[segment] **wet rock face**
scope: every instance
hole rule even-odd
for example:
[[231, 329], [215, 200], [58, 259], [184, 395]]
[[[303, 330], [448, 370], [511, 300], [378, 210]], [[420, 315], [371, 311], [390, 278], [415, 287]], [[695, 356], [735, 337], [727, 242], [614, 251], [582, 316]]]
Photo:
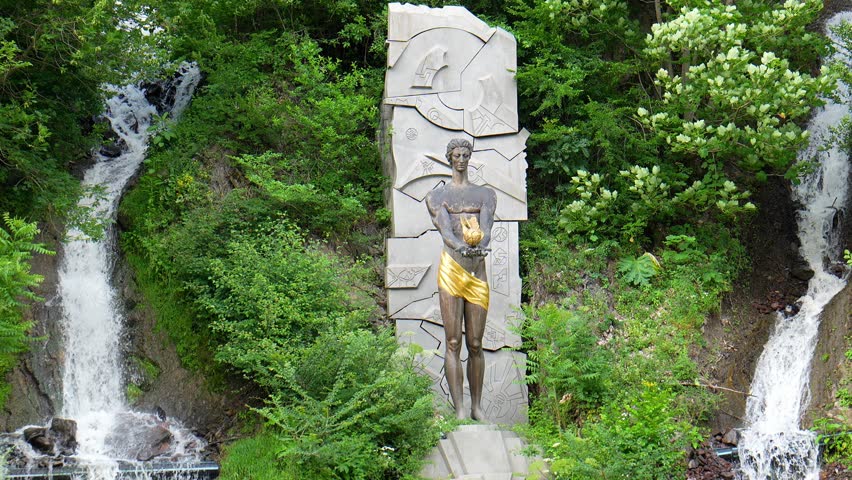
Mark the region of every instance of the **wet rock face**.
[[815, 274], [815, 273], [810, 267], [804, 259], [798, 258], [792, 267], [791, 271], [791, 275], [796, 279], [805, 282], [809, 281]]
[[[125, 412], [114, 417], [111, 429], [106, 438], [104, 454], [120, 461], [131, 462], [199, 460], [190, 453], [198, 451], [199, 441], [170, 419], [152, 414]], [[78, 444], [76, 439], [77, 423], [73, 420], [61, 418], [54, 418], [49, 426], [31, 426], [9, 434], [0, 434], [0, 450], [7, 451], [4, 461], [9, 467], [20, 468], [71, 466], [77, 464]]]
[[[137, 287], [133, 272], [123, 258], [119, 256], [114, 281], [126, 304], [125, 339], [130, 348], [125, 354], [125, 369], [131, 381], [137, 380], [134, 384], [140, 387], [141, 393], [132, 406], [134, 410], [154, 413], [163, 422], [167, 416], [179, 419], [196, 434], [217, 445], [224, 437], [226, 432], [234, 422], [234, 413], [240, 409], [241, 401], [236, 398], [210, 392], [202, 376], [183, 367], [173, 344], [169, 339], [167, 333], [158, 328], [156, 316]], [[156, 365], [156, 372], [144, 372], [143, 364]], [[144, 456], [157, 449], [153, 447], [140, 455]], [[138, 454], [134, 453], [131, 458], [135, 458]]]
[[[141, 86], [145, 93], [145, 97], [150, 104], [155, 106], [159, 115], [170, 110], [175, 100], [177, 82], [180, 72], [176, 72], [172, 78], [148, 82], [144, 82]], [[203, 82], [204, 74], [201, 78]]]
[[126, 142], [122, 139], [118, 138], [112, 143], [107, 143], [101, 146], [98, 152], [103, 156], [107, 158], [115, 158], [120, 156], [125, 151], [126, 147]]
[[852, 345], [852, 329], [852, 281], [824, 307], [820, 323], [817, 344], [811, 365], [810, 380], [810, 388], [811, 400], [802, 422], [803, 426], [810, 427], [815, 419], [825, 417], [837, 419], [852, 418], [852, 409], [838, 400], [838, 391], [846, 386], [843, 379], [852, 377], [852, 367], [844, 354]]
[[45, 454], [52, 454], [54, 449], [55, 444], [52, 439], [48, 436], [48, 429], [45, 427], [32, 427], [24, 430], [23, 433], [24, 440], [34, 448], [38, 452]]
[[717, 440], [724, 444], [734, 447], [738, 445], [739, 436], [738, 431], [732, 428], [723, 434]]
[[174, 436], [170, 430], [168, 422], [160, 421], [156, 416], [147, 414], [126, 413], [118, 416], [116, 425], [108, 437], [106, 444], [110, 446], [110, 457], [128, 460], [149, 461], [159, 456], [171, 453]]

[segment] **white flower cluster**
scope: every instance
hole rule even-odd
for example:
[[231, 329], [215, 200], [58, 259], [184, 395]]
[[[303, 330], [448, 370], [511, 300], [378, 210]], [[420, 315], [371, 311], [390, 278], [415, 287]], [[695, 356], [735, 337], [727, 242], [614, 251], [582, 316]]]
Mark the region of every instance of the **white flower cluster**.
[[650, 169], [636, 165], [627, 170], [623, 170], [619, 172], [621, 176], [626, 178], [633, 183], [627, 188], [632, 192], [638, 194], [643, 201], [652, 201], [660, 197], [668, 197], [669, 186], [658, 177], [660, 171], [660, 167], [655, 165]]
[[[622, 0], [545, 0], [544, 4], [550, 11], [549, 15], [551, 19], [559, 17], [564, 19], [570, 23], [573, 28], [580, 28], [586, 26], [592, 21], [601, 21], [604, 14], [616, 12], [624, 12], [628, 9], [626, 2]], [[626, 21], [623, 17], [619, 17], [616, 21], [616, 27], [622, 28], [626, 27]]]
[[756, 206], [750, 202], [740, 203], [750, 196], [750, 192], [739, 192], [733, 181], [720, 179], [711, 173], [707, 176], [708, 182], [696, 181], [689, 187], [677, 194], [675, 198], [676, 202], [687, 205], [699, 211], [715, 206], [723, 214], [732, 216], [744, 211], [756, 211]]
[[596, 173], [591, 174], [584, 170], [578, 170], [576, 175], [571, 177], [571, 192], [579, 197], [564, 208], [561, 214], [566, 221], [562, 222], [568, 233], [582, 232], [592, 230], [601, 222], [605, 221], [611, 206], [618, 199], [618, 192], [601, 187], [600, 184], [602, 179], [600, 175]]
[[739, 16], [735, 6], [716, 5], [702, 8], [681, 8], [680, 15], [667, 22], [654, 24], [651, 31], [646, 40], [647, 44], [646, 53], [653, 57], [665, 57], [671, 52], [681, 52], [685, 49], [698, 52], [717, 51], [721, 45], [740, 45], [747, 32], [747, 25], [737, 22]]

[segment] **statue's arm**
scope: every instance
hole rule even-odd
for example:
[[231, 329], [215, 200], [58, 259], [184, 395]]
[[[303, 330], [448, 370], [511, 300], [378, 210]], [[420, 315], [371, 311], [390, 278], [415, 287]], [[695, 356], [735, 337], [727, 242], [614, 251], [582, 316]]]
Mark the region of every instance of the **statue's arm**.
[[426, 197], [426, 204], [434, 226], [436, 227], [441, 235], [444, 242], [451, 250], [458, 250], [466, 245], [463, 241], [456, 236], [453, 230], [449, 213], [445, 205], [435, 198], [432, 191]]
[[488, 247], [490, 243], [496, 208], [496, 194], [491, 188], [486, 188], [488, 193], [480, 211], [479, 219], [480, 225], [484, 235], [479, 247], [484, 249]]

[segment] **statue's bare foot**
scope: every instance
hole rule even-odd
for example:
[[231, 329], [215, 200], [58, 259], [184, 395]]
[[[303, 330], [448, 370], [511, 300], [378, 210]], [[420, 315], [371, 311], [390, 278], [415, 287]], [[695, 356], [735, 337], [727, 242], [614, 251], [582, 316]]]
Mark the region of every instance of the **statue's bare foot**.
[[466, 415], [463, 409], [460, 409], [456, 410], [456, 416], [458, 420], [462, 420], [466, 419]]
[[486, 421], [485, 416], [481, 409], [477, 407], [473, 407], [471, 411], [471, 418], [478, 421]]

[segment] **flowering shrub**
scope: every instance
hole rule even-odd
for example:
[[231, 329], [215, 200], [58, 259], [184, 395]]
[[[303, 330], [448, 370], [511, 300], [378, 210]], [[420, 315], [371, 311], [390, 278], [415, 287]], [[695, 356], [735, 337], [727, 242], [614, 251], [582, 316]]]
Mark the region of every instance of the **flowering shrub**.
[[697, 180], [687, 187], [674, 174], [671, 181], [666, 181], [660, 166], [646, 167], [635, 165], [619, 173], [623, 194], [619, 194], [618, 190], [602, 185], [604, 177], [599, 174], [580, 170], [571, 179], [568, 193], [575, 199], [561, 210], [560, 226], [578, 240], [598, 241], [601, 237], [630, 239], [644, 230], [650, 222], [670, 219], [676, 216], [687, 216], [715, 212], [723, 219], [754, 211], [756, 207], [750, 202], [742, 202], [750, 196], [748, 191], [740, 192], [734, 183], [722, 176], [714, 165], [708, 164], [709, 171], [702, 180]]
[[793, 67], [779, 49], [789, 50], [779, 39], [789, 39], [797, 45], [816, 47], [821, 41], [803, 29], [819, 10], [819, 2], [812, 0], [790, 0], [779, 6], [760, 6], [759, 2], [748, 2], [743, 8], [752, 10], [745, 13], [735, 5], [722, 5], [716, 2], [668, 2], [680, 10], [671, 20], [653, 25], [644, 51], [647, 57], [667, 65], [656, 72], [654, 82], [661, 95], [661, 100], [653, 109], [637, 108], [638, 121], [665, 140], [673, 152], [734, 163], [751, 171], [787, 169], [807, 140], [809, 134], [793, 121], [808, 115], [811, 108], [832, 91], [840, 73], [838, 68], [823, 66], [818, 77], [805, 72], [805, 66]]

